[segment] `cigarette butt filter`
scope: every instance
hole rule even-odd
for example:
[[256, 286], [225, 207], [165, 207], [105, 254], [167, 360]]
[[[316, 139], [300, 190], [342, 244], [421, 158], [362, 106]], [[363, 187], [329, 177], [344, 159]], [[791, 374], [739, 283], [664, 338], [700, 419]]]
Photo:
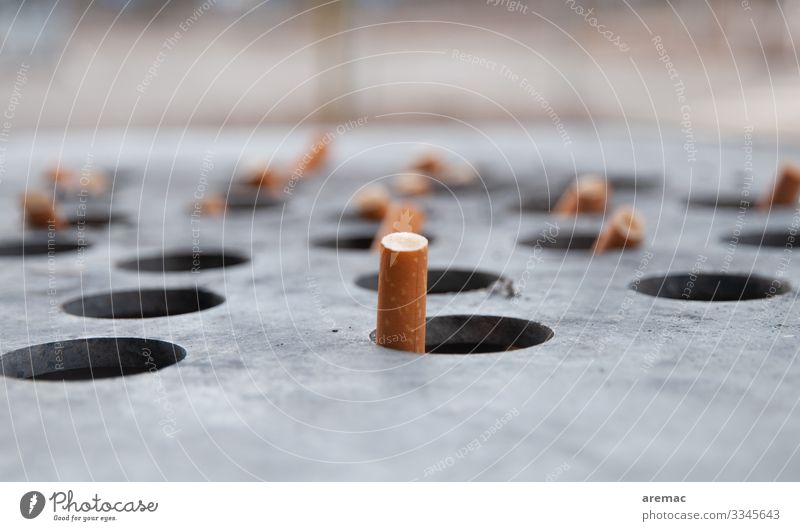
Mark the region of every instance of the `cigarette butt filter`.
[[644, 239], [645, 230], [643, 222], [639, 217], [631, 208], [625, 207], [621, 207], [614, 213], [596, 241], [594, 247], [594, 253], [600, 253], [614, 249], [632, 248], [641, 244]]
[[565, 191], [559, 199], [553, 209], [553, 214], [572, 215], [580, 213], [601, 213], [605, 211], [610, 191], [607, 183], [605, 179], [599, 176], [595, 176], [591, 175], [582, 177]]
[[385, 347], [410, 352], [425, 353], [428, 242], [426, 238], [418, 234], [407, 232], [397, 232], [385, 236], [381, 241], [380, 266], [379, 273], [376, 342]]

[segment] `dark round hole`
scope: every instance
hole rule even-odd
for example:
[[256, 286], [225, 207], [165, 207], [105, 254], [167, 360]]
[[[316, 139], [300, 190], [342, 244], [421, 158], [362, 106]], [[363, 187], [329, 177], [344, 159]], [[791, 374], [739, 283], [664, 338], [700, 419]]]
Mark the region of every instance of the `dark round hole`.
[[711, 273], [681, 273], [645, 278], [638, 283], [631, 283], [630, 288], [650, 296], [696, 301], [734, 301], [766, 298], [790, 292], [791, 288], [788, 282], [754, 275], [746, 275]]
[[688, 201], [690, 206], [703, 208], [722, 209], [729, 209], [750, 208], [756, 201], [740, 194], [732, 194], [726, 193], [717, 195], [713, 194], [705, 195], [699, 195], [690, 197]]
[[224, 297], [203, 289], [186, 288], [182, 289], [152, 289], [112, 292], [78, 298], [64, 304], [63, 308], [68, 314], [96, 318], [129, 319], [150, 318], [177, 315], [201, 311], [214, 307], [224, 302]]
[[110, 213], [96, 212], [88, 212], [84, 215], [71, 215], [67, 216], [67, 221], [70, 225], [77, 226], [101, 227], [106, 225], [123, 223], [127, 221], [126, 217]]
[[230, 190], [222, 191], [226, 198], [226, 202], [227, 208], [234, 210], [242, 210], [265, 209], [279, 207], [285, 203], [284, 199], [277, 197], [266, 190], [239, 184], [232, 186]]
[[[523, 349], [544, 343], [553, 337], [554, 333], [550, 328], [538, 323], [517, 318], [474, 315], [452, 315], [427, 318], [426, 325], [426, 352], [432, 354], [475, 354], [504, 352]], [[370, 336], [372, 341], [376, 342], [376, 333], [374, 329]]]
[[[428, 294], [442, 294], [478, 290], [489, 288], [506, 279], [502, 276], [482, 271], [429, 269], [428, 274]], [[378, 291], [378, 274], [368, 274], [360, 277], [356, 280], [356, 285], [365, 289]]]
[[208, 252], [196, 253], [188, 252], [176, 252], [130, 260], [120, 263], [119, 267], [127, 270], [147, 272], [197, 272], [205, 270], [230, 267], [248, 262], [248, 258], [232, 252]]
[[186, 349], [172, 343], [152, 339], [100, 337], [53, 342], [26, 347], [6, 353], [0, 357], [0, 373], [6, 376], [23, 379], [46, 380], [85, 380], [115, 377], [159, 370], [182, 360], [186, 357]]
[[113, 212], [111, 201], [96, 201], [66, 203], [62, 205], [61, 210], [65, 216], [67, 221], [70, 225], [77, 226], [101, 227], [111, 224], [123, 223], [127, 221], [127, 217]]
[[[315, 241], [314, 244], [317, 247], [329, 249], [363, 251], [371, 249], [374, 238], [374, 233], [359, 235], [341, 235], [328, 238], [322, 238]], [[432, 245], [434, 238], [428, 235], [423, 235], [428, 239], [428, 243]]]
[[522, 199], [521, 203], [517, 202], [512, 204], [511, 210], [517, 210], [526, 213], [537, 213], [544, 214], [549, 213], [560, 195], [551, 193], [550, 198], [545, 191], [542, 194]]
[[14, 240], [0, 241], [0, 257], [16, 257], [40, 255], [47, 255], [52, 252], [56, 254], [75, 251], [91, 245], [84, 240], [66, 236], [61, 233], [56, 233], [55, 237], [50, 238], [47, 233], [38, 233], [26, 235], [24, 239]]
[[597, 232], [575, 232], [551, 234], [545, 230], [538, 236], [520, 241], [519, 243], [526, 246], [557, 250], [588, 250], [592, 249], [598, 236]]
[[[798, 235], [797, 231], [785, 230], [787, 231], [770, 231], [746, 233], [739, 235], [738, 242], [743, 245], [765, 247], [792, 248], [797, 244]], [[726, 242], [730, 241], [730, 238], [723, 238], [722, 241]]]
[[612, 190], [627, 191], [635, 191], [650, 190], [656, 188], [659, 184], [663, 182], [662, 178], [653, 174], [615, 173], [609, 173], [606, 178]]
[[374, 226], [376, 228], [380, 225], [380, 221], [366, 218], [362, 216], [355, 210], [347, 210], [342, 212], [336, 213], [330, 216], [330, 220], [334, 222], [361, 224]]

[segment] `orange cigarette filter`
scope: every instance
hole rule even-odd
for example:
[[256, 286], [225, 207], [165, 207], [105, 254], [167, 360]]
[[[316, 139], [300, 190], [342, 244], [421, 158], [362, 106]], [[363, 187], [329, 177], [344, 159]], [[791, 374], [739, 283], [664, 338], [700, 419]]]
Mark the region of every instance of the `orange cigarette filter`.
[[381, 248], [379, 273], [376, 342], [380, 345], [397, 350], [420, 353], [425, 353], [427, 273], [428, 255], [428, 240], [419, 234], [408, 232], [395, 232], [384, 237], [380, 243]]
[[430, 175], [439, 175], [445, 168], [445, 163], [440, 153], [434, 150], [430, 150], [421, 153], [413, 158], [410, 165], [411, 171]]
[[276, 173], [267, 164], [264, 164], [253, 167], [247, 174], [243, 182], [247, 185], [258, 188], [265, 187], [269, 188], [274, 186], [276, 181], [278, 178]]
[[396, 232], [406, 232], [421, 233], [425, 220], [425, 216], [423, 211], [415, 205], [410, 203], [397, 203], [390, 204], [373, 241], [372, 249], [376, 251], [380, 249], [381, 242], [386, 235]]
[[31, 191], [24, 194], [21, 201], [22, 202], [23, 216], [25, 224], [31, 227], [48, 229], [52, 228], [61, 229], [67, 225], [66, 221], [58, 212], [55, 204], [53, 198], [44, 193]]
[[645, 234], [645, 229], [644, 224], [634, 210], [628, 207], [621, 207], [614, 212], [606, 226], [598, 237], [594, 245], [594, 253], [599, 254], [606, 251], [614, 249], [634, 248], [638, 246], [643, 242]]
[[357, 206], [359, 214], [363, 218], [380, 221], [384, 218], [388, 210], [391, 199], [390, 193], [386, 187], [380, 184], [372, 184], [365, 187], [356, 195], [354, 200]]
[[97, 171], [92, 171], [79, 178], [80, 185], [85, 188], [90, 195], [97, 195], [105, 193], [109, 190], [109, 185], [107, 177], [104, 173]]
[[553, 213], [565, 215], [574, 215], [580, 213], [601, 213], [605, 211], [610, 193], [610, 189], [605, 179], [600, 176], [592, 175], [588, 175], [582, 177], [574, 184], [567, 189], [559, 199], [553, 209]]
[[215, 194], [203, 199], [196, 208], [199, 208], [199, 214], [212, 217], [220, 217], [225, 213], [226, 207], [226, 203], [225, 198], [220, 195]]
[[69, 184], [76, 179], [74, 172], [60, 164], [58, 164], [50, 167], [45, 170], [45, 175], [52, 183]]
[[794, 164], [786, 163], [782, 168], [775, 182], [772, 190], [767, 198], [759, 202], [759, 207], [768, 209], [772, 206], [790, 206], [796, 204], [800, 195], [800, 167]]

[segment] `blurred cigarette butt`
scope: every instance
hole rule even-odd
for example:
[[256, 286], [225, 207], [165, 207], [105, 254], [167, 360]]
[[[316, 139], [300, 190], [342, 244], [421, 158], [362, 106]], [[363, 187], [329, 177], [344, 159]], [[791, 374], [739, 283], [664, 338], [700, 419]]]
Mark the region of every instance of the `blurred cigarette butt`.
[[445, 183], [456, 187], [473, 185], [477, 183], [479, 179], [477, 171], [469, 163], [449, 164], [442, 175], [442, 179]]
[[376, 342], [388, 348], [410, 352], [425, 353], [425, 347], [428, 240], [420, 235], [408, 232], [397, 232], [385, 236], [380, 243], [381, 252], [379, 273]]
[[357, 206], [360, 217], [379, 221], [383, 219], [387, 212], [391, 198], [388, 189], [384, 186], [380, 184], [373, 184], [363, 188], [356, 196], [354, 200]]
[[205, 216], [216, 217], [222, 216], [225, 212], [226, 208], [226, 203], [225, 198], [219, 195], [211, 195], [200, 202], [197, 206], [198, 213]]
[[443, 159], [439, 153], [431, 150], [421, 153], [412, 159], [410, 166], [411, 171], [430, 175], [436, 175], [441, 174], [445, 167]]
[[601, 213], [605, 211], [606, 205], [610, 194], [610, 190], [606, 180], [599, 176], [592, 175], [582, 176], [575, 184], [574, 184], [567, 189], [559, 199], [553, 209], [553, 213], [557, 214], [570, 215], [581, 213]]
[[101, 195], [109, 190], [108, 180], [105, 174], [96, 170], [85, 175], [80, 178], [80, 186], [86, 190], [91, 195]]
[[49, 229], [53, 228], [57, 230], [66, 227], [66, 221], [58, 212], [53, 198], [46, 194], [39, 192], [27, 192], [22, 197], [22, 201], [23, 216], [25, 224], [31, 227]]
[[51, 182], [56, 183], [70, 185], [75, 179], [75, 174], [69, 169], [60, 164], [58, 164], [50, 167], [45, 170], [45, 175]]
[[395, 177], [393, 181], [393, 187], [398, 194], [406, 196], [420, 196], [430, 194], [432, 187], [429, 178], [422, 174], [418, 173], [403, 173]]
[[263, 187], [269, 187], [273, 186], [277, 177], [274, 171], [270, 169], [267, 164], [256, 166], [249, 170], [244, 180], [244, 184], [258, 188]]
[[645, 231], [644, 223], [632, 209], [628, 207], [619, 207], [614, 213], [604, 229], [598, 237], [594, 245], [594, 253], [598, 254], [610, 250], [636, 247], [641, 244], [644, 239]]
[[768, 208], [774, 205], [786, 206], [796, 204], [800, 195], [800, 167], [790, 163], [786, 163], [782, 168], [775, 182], [770, 195], [764, 200], [759, 203], [760, 208]]
[[397, 232], [405, 232], [420, 233], [424, 224], [425, 218], [424, 212], [415, 205], [408, 203], [398, 203], [394, 204], [390, 204], [373, 241], [372, 250], [380, 250], [381, 242], [386, 235]]

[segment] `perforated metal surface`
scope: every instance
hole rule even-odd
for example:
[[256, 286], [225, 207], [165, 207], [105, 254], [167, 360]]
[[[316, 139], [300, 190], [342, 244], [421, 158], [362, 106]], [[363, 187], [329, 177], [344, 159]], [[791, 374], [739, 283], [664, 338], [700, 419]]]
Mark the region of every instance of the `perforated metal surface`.
[[[80, 252], [0, 258], [2, 353], [41, 343], [85, 337], [137, 337], [168, 341], [187, 349], [186, 359], [158, 371], [97, 381], [35, 382], [3, 376], [0, 391], [8, 407], [0, 408], [1, 479], [135, 480], [352, 479], [696, 480], [797, 479], [800, 473], [796, 286], [800, 266], [787, 248], [728, 245], [734, 231], [786, 230], [798, 221], [793, 211], [761, 213], [687, 206], [686, 197], [710, 191], [740, 194], [743, 153], [736, 137], [723, 146], [698, 143], [698, 161], [689, 162], [676, 132], [570, 129], [572, 144], [566, 147], [547, 129], [387, 126], [376, 120], [337, 136], [332, 164], [312, 179], [297, 184], [285, 205], [229, 213], [224, 219], [191, 217], [192, 200], [228, 183], [237, 163], [258, 154], [294, 154], [307, 138], [307, 130], [284, 141], [281, 130], [215, 132], [107, 133], [92, 146], [90, 134], [44, 137], [16, 139], [2, 185], [2, 238], [18, 240], [17, 193], [42, 181], [38, 171], [59, 149], [76, 162], [125, 168], [110, 209], [129, 221], [85, 231], [91, 246]], [[426, 198], [431, 267], [501, 274], [514, 285], [429, 296], [428, 316], [470, 314], [528, 319], [550, 327], [555, 335], [543, 344], [499, 354], [417, 356], [378, 347], [368, 337], [374, 326], [375, 292], [356, 285], [356, 278], [376, 272], [377, 258], [368, 252], [312, 245], [319, 238], [370, 234], [375, 226], [341, 215], [360, 185], [398, 173], [416, 141], [430, 142], [480, 165], [489, 190]], [[559, 190], [571, 169], [606, 169], [611, 177], [635, 173], [650, 186], [614, 190], [613, 205], [632, 204], [645, 219], [649, 238], [642, 249], [593, 257], [585, 250], [550, 249], [535, 243], [598, 231], [603, 217], [582, 217], [575, 223], [519, 209], [520, 204], [546, 189]], [[84, 295], [163, 287], [202, 288], [226, 299], [201, 312], [143, 319], [84, 318], [64, 312], [60, 305]], [[678, 272], [722, 271], [789, 281], [793, 289], [780, 296], [736, 302], [708, 302], [648, 296], [628, 288], [635, 279]], [[194, 248], [209, 254], [228, 249], [251, 261], [194, 273], [138, 271], [118, 264]], [[776, 146], [761, 146], [755, 153], [752, 192], [766, 190], [776, 170]], [[799, 155], [779, 148], [780, 159]]]

